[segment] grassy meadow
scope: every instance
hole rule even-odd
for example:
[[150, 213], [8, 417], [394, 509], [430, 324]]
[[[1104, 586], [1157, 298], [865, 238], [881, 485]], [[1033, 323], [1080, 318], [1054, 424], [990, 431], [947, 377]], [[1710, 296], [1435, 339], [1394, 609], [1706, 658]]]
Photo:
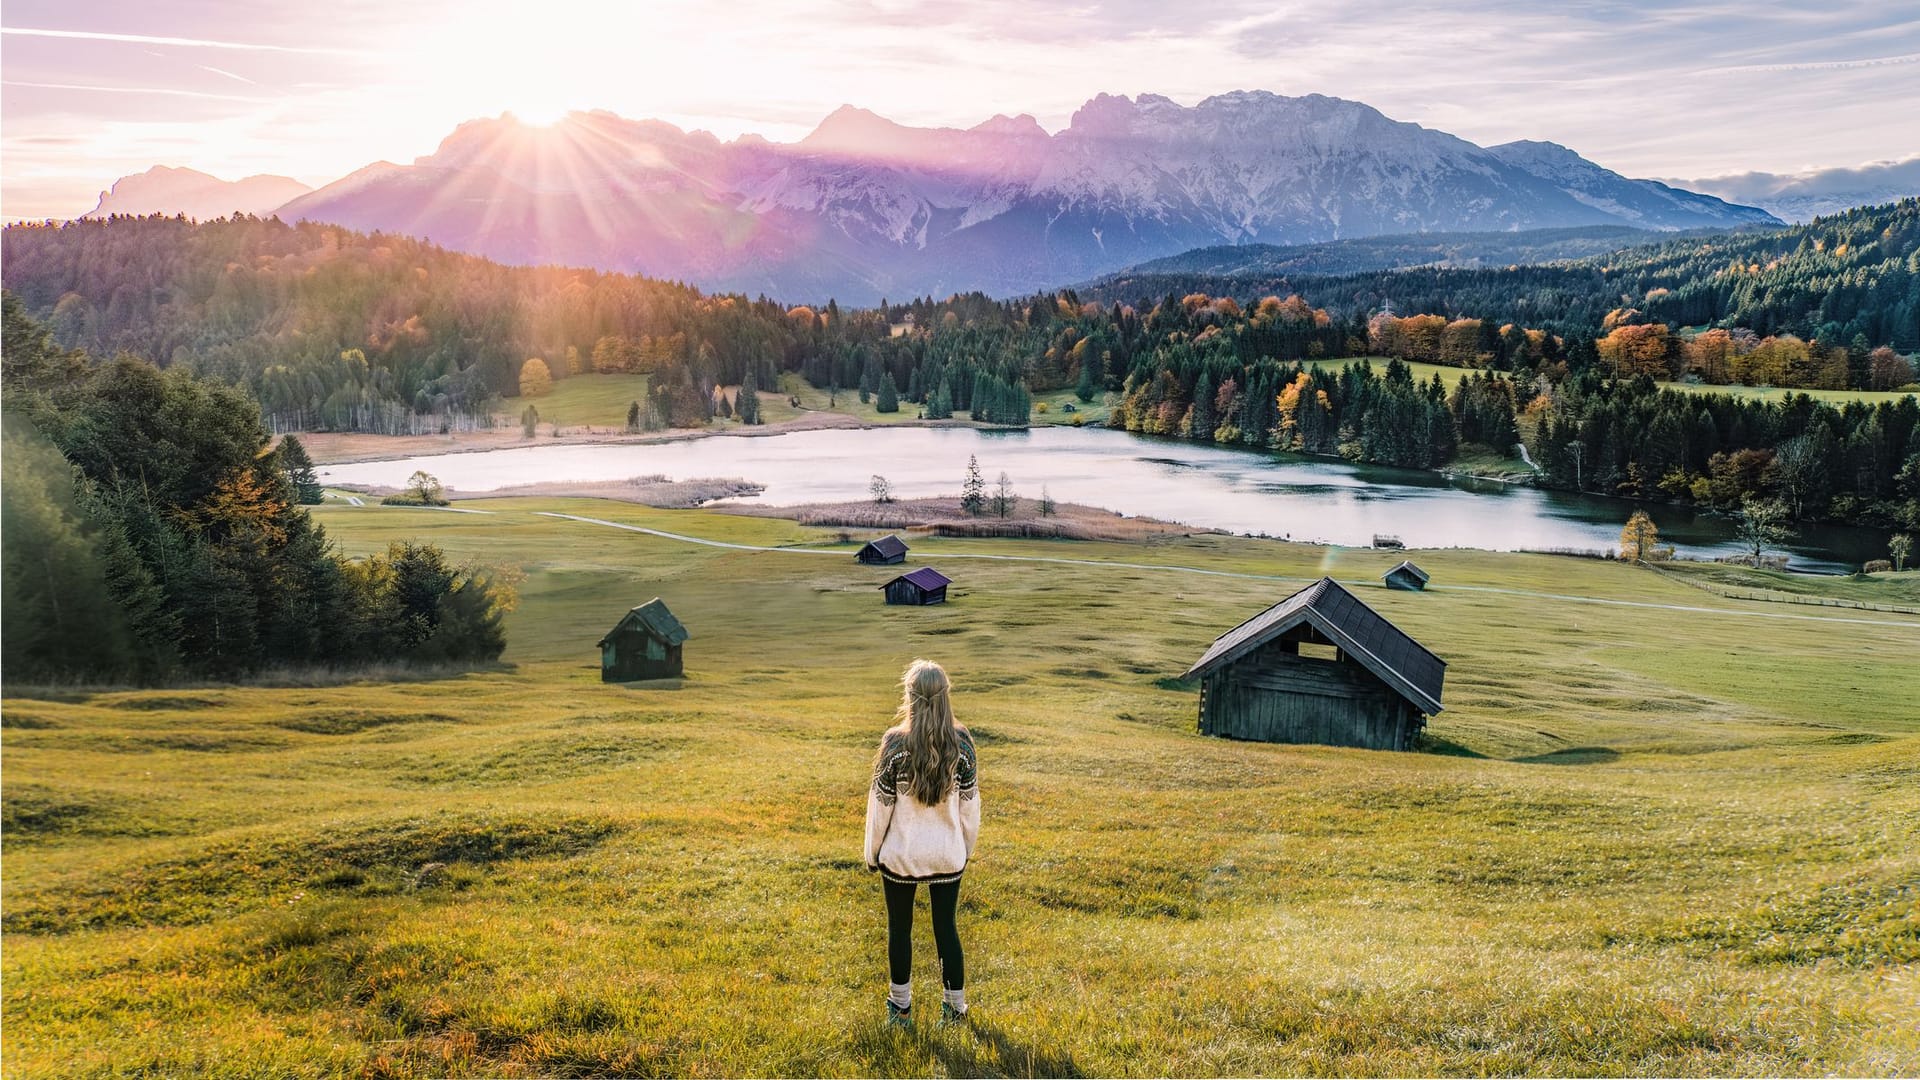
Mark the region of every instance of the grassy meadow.
[[[1445, 702], [1423, 754], [1238, 743], [1195, 735], [1196, 690], [1175, 680], [1214, 636], [1295, 589], [1302, 578], [1372, 581], [1400, 556], [1207, 535], [1142, 544], [916, 539], [912, 557], [956, 578], [949, 605], [886, 609], [875, 588], [895, 571], [857, 565], [831, 531], [770, 519], [582, 500], [486, 500], [487, 515], [328, 505], [316, 515], [348, 552], [410, 537], [528, 573], [500, 669], [441, 677], [120, 692], [6, 688], [4, 1064], [8, 1077], [546, 1075], [1915, 1074], [1920, 1058], [1920, 618], [1728, 599], [1616, 562], [1458, 551], [1418, 552], [1440, 590], [1416, 595], [1355, 586], [1364, 599], [1450, 661]], [[936, 1029], [938, 979], [922, 900], [913, 1033], [884, 1029], [884, 920], [878, 880], [861, 867], [861, 822], [872, 751], [896, 701], [899, 670], [917, 655], [945, 662], [980, 749], [984, 826], [960, 905], [974, 1024]], [[691, 630], [684, 680], [603, 686], [595, 643], [626, 608], [658, 594]], [[553, 510], [740, 544], [823, 548], [833, 554], [736, 551], [538, 515]], [[1180, 566], [1258, 577], [960, 557], [968, 553]], [[1911, 604], [1920, 573], [1844, 587]]]

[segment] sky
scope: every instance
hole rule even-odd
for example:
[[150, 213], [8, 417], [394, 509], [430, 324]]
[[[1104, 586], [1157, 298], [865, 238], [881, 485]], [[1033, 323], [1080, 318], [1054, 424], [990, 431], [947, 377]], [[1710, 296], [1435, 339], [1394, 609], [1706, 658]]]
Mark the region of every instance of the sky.
[[1523, 138], [1557, 141], [1627, 176], [1702, 177], [1844, 169], [1920, 155], [1920, 2], [1837, 0], [1791, 5], [1702, 0], [1544, 4], [1528, 0], [1286, 0], [1177, 3], [1170, 0], [633, 0], [619, 4], [564, 0], [299, 0], [8, 0], [0, 20], [0, 215], [9, 220], [78, 216], [117, 178], [159, 164], [193, 167], [227, 179], [274, 172], [318, 186], [379, 159], [406, 163], [430, 152], [461, 121], [508, 111], [535, 123], [586, 107], [708, 130], [726, 139], [749, 132], [792, 141], [845, 102], [908, 124], [970, 126], [997, 113], [1028, 113], [1056, 131], [1095, 93], [1161, 93], [1186, 105], [1235, 88], [1335, 95], [1486, 145]]

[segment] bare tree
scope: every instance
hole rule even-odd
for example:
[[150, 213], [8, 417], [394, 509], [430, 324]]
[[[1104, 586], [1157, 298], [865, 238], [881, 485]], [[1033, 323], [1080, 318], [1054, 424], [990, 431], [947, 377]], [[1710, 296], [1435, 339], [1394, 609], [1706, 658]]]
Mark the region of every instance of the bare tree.
[[1758, 566], [1767, 550], [1783, 542], [1791, 533], [1785, 524], [1787, 509], [1780, 502], [1749, 499], [1742, 503], [1737, 516], [1736, 535], [1749, 552], [1753, 565]]
[[1039, 499], [1038, 510], [1042, 516], [1054, 516], [1057, 510], [1056, 505], [1050, 494], [1048, 487], [1043, 483], [1042, 491]]
[[889, 503], [893, 501], [890, 482], [884, 477], [878, 474], [873, 474], [870, 481], [869, 490], [873, 502], [877, 504]]
[[1002, 518], [1008, 517], [1018, 502], [1009, 475], [1003, 470], [997, 480], [993, 500], [996, 515]]

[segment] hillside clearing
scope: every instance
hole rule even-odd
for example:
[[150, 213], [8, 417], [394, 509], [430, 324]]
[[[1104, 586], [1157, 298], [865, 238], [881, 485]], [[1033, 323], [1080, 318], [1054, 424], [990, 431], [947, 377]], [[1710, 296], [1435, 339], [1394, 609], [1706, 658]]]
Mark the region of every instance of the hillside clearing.
[[[1370, 581], [1400, 556], [1208, 535], [1149, 545], [923, 538], [909, 557], [956, 578], [949, 605], [885, 609], [875, 587], [897, 568], [858, 566], [830, 531], [773, 519], [576, 500], [489, 500], [485, 517], [328, 505], [315, 514], [349, 552], [408, 537], [529, 571], [503, 672], [314, 688], [48, 692], [5, 699], [8, 885], [4, 979], [9, 1076], [105, 1075], [139, 1069], [212, 1075], [827, 1074], [1685, 1073], [1906, 1074], [1920, 1069], [1914, 988], [1920, 888], [1920, 628], [1726, 615], [1788, 607], [1730, 601], [1619, 563], [1468, 551], [1419, 552], [1440, 590], [1360, 595], [1451, 662], [1429, 754], [1227, 743], [1194, 735], [1195, 691], [1172, 680], [1219, 633], [1317, 575]], [[877, 883], [858, 866], [859, 815], [874, 741], [891, 713], [899, 667], [918, 654], [946, 662], [981, 749], [986, 826], [961, 902], [976, 1027], [891, 1036], [879, 1027], [884, 935]], [[683, 681], [602, 685], [594, 642], [625, 608], [661, 595], [692, 631]], [[934, 987], [931, 944], [922, 940], [914, 977], [923, 997]], [[798, 546], [830, 552], [799, 559], [755, 549]]]

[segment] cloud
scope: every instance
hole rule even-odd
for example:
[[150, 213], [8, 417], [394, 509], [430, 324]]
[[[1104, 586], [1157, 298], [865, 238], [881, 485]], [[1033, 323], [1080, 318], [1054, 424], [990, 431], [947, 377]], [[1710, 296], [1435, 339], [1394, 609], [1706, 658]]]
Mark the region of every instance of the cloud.
[[1749, 172], [1688, 180], [1670, 180], [1666, 182], [1694, 190], [1707, 192], [1734, 200], [1769, 200], [1790, 197], [1835, 196], [1905, 190], [1908, 194], [1920, 194], [1920, 153], [1901, 160], [1875, 162], [1859, 166], [1818, 169], [1792, 174]]

